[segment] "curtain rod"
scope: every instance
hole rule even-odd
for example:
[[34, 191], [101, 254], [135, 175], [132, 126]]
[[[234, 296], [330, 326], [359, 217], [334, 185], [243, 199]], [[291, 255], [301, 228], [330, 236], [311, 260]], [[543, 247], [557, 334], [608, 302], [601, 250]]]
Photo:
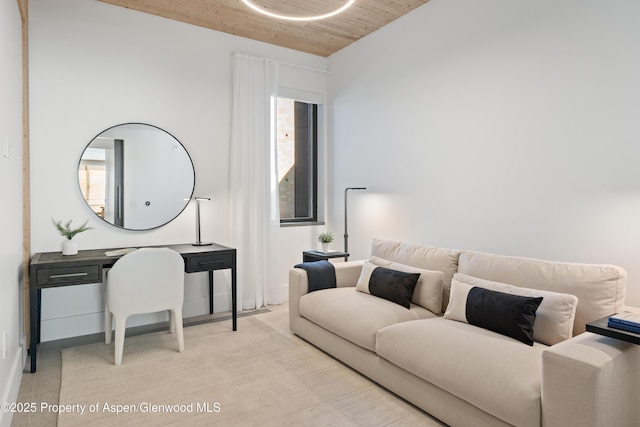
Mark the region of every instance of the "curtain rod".
[[[311, 67], [304, 66], [292, 63], [276, 60], [275, 59], [262, 57], [264, 59], [275, 62], [282, 65], [290, 66], [317, 72], [325, 74], [331, 74], [331, 72], [326, 70], [319, 69]], [[233, 55], [234, 56], [237, 54], [243, 53], [241, 52], [234, 52]], [[249, 55], [251, 54], [246, 54]], [[253, 56], [255, 55], [250, 55]]]
[[299, 68], [318, 72], [325, 74], [331, 74], [331, 72], [330, 71], [314, 68], [291, 63], [270, 59], [271, 60], [280, 64]]

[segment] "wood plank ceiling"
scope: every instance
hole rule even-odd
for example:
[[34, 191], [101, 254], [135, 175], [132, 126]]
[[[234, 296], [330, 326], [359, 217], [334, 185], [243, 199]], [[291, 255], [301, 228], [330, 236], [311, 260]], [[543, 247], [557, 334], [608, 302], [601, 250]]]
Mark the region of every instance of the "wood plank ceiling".
[[[240, 0], [98, 0], [103, 2], [231, 34], [325, 57], [332, 54], [429, 1], [430, 0], [356, 0], [352, 6], [342, 13], [325, 19], [310, 21], [292, 21], [269, 17], [252, 10]], [[308, 16], [323, 15], [344, 5], [348, 0], [253, 0], [254, 4], [268, 11], [288, 16]]]

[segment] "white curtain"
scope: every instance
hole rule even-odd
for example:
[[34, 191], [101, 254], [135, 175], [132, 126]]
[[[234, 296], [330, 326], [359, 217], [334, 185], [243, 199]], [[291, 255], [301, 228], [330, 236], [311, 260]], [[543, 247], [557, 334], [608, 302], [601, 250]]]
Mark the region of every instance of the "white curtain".
[[233, 100], [230, 157], [230, 243], [237, 249], [238, 309], [249, 309], [282, 302], [282, 285], [278, 283], [279, 249], [279, 208], [276, 160], [275, 115], [278, 64], [274, 61], [239, 53], [233, 55]]

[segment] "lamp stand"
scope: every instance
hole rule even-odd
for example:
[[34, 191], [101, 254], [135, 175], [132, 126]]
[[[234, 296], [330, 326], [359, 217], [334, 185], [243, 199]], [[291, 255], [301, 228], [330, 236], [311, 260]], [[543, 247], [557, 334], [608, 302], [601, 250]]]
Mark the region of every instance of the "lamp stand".
[[203, 200], [211, 200], [208, 198], [195, 197], [196, 203], [196, 233], [197, 241], [192, 245], [197, 246], [205, 246], [212, 245], [212, 243], [208, 242], [202, 242], [201, 239], [200, 215], [200, 201]]
[[[348, 190], [366, 190], [366, 187], [350, 187], [346, 188], [345, 187], [344, 198], [344, 253], [348, 254], [348, 237], [349, 237], [348, 232], [348, 222], [347, 218], [348, 210], [347, 208], [348, 204], [348, 200], [347, 196], [348, 194]], [[345, 261], [349, 260], [348, 259], [348, 255], [345, 257]]]

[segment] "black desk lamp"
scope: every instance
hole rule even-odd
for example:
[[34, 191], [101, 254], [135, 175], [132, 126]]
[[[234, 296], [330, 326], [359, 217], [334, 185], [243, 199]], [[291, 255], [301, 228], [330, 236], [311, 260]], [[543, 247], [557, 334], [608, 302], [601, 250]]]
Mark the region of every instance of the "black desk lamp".
[[[366, 187], [349, 187], [345, 189], [344, 196], [344, 225], [344, 252], [348, 254], [348, 231], [347, 224], [348, 226], [347, 217], [347, 204], [348, 200], [347, 196], [348, 194], [348, 190], [366, 190]], [[345, 261], [348, 261], [348, 256], [345, 256]]]

